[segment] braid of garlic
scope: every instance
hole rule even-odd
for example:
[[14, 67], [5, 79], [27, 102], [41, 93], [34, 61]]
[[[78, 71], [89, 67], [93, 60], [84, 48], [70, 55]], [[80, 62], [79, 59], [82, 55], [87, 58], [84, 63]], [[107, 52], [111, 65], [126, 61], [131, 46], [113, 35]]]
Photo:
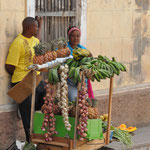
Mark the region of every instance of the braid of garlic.
[[61, 84], [61, 95], [60, 100], [61, 98], [61, 104], [60, 102], [62, 110], [62, 114], [65, 126], [68, 131], [72, 130], [71, 129], [71, 124], [69, 123], [68, 110], [68, 90], [67, 79], [68, 75], [67, 74], [69, 70], [68, 67], [68, 65], [62, 66], [64, 65], [60, 66], [61, 74], [60, 72]]

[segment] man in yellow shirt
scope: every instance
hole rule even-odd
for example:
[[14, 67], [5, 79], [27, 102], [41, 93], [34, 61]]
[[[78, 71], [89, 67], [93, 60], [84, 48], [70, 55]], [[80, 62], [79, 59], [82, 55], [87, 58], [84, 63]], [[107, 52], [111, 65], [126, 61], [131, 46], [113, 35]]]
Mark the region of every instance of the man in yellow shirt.
[[[22, 34], [19, 34], [12, 43], [9, 49], [9, 52], [7, 58], [5, 67], [7, 71], [10, 75], [12, 75], [11, 83], [12, 85], [13, 86], [20, 82], [27, 74], [30, 71], [26, 69], [26, 68], [33, 63], [34, 50], [33, 47], [37, 44], [38, 44], [41, 37], [42, 18], [39, 18], [35, 19], [31, 17], [27, 17], [23, 20], [22, 25], [23, 29]], [[30, 141], [30, 131], [29, 133], [30, 127], [30, 123], [31, 103], [31, 98], [32, 96], [31, 95], [25, 99], [20, 105], [19, 103], [19, 108], [23, 124], [26, 136], [27, 143], [28, 142]], [[43, 103], [43, 98], [45, 95], [44, 84], [42, 80], [36, 89], [36, 93], [35, 110], [40, 109]]]

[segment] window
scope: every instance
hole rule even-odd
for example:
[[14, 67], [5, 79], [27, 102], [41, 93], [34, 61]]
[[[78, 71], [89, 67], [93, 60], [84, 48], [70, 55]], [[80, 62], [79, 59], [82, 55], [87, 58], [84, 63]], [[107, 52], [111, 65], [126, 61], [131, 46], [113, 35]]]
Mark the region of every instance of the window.
[[80, 0], [36, 0], [35, 9], [35, 15], [38, 16], [43, 16], [43, 26], [42, 41], [47, 42], [60, 37], [63, 37], [67, 39], [67, 30], [69, 27], [70, 26], [77, 25], [75, 26], [80, 26], [80, 17], [81, 4]]

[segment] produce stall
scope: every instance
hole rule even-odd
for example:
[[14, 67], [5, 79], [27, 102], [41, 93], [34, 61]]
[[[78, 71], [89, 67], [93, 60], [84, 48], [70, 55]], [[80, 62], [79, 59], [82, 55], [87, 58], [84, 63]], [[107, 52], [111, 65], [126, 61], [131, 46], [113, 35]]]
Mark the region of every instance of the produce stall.
[[[70, 54], [68, 50], [65, 45], [65, 43], [62, 47], [62, 41], [61, 44], [58, 44], [58, 51], [52, 51], [46, 59], [42, 58], [45, 54], [38, 55], [40, 51], [46, 47], [42, 48], [41, 49], [42, 45], [38, 45], [35, 49], [35, 54], [38, 54], [34, 57], [40, 57], [40, 59], [34, 58], [34, 64], [27, 68], [33, 71], [32, 95], [31, 116], [30, 133], [32, 142], [37, 144], [39, 149], [43, 149], [62, 150], [60, 149], [69, 150], [73, 149], [78, 150], [93, 149], [97, 149], [105, 145], [109, 144], [110, 140], [111, 115], [112, 103], [113, 82], [115, 74], [119, 75], [120, 71], [126, 71], [125, 67], [120, 63], [116, 62], [115, 58], [110, 59], [105, 56], [99, 55], [97, 58], [89, 57], [90, 51], [77, 48], [73, 50], [73, 58]], [[107, 126], [107, 130], [104, 134], [102, 128], [102, 120], [98, 117], [98, 113], [96, 108], [93, 104], [97, 101], [94, 99], [89, 99], [88, 96], [87, 89], [85, 81], [87, 79], [93, 82], [96, 80], [98, 83], [100, 80], [110, 78], [109, 97], [108, 115]], [[48, 72], [45, 89], [46, 89], [46, 95], [44, 99], [44, 104], [40, 112], [34, 112], [35, 100], [36, 78], [36, 70]], [[71, 105], [69, 110], [67, 79], [68, 77], [73, 80], [73, 82], [77, 84], [78, 92], [77, 97], [73, 106]], [[55, 99], [57, 96], [57, 106], [55, 103]], [[74, 112], [73, 116], [69, 116], [69, 115]], [[56, 47], [51, 47], [51, 49], [56, 49]], [[46, 51], [47, 55], [49, 53]], [[57, 110], [57, 113], [54, 112]], [[56, 57], [56, 53], [58, 57]]]

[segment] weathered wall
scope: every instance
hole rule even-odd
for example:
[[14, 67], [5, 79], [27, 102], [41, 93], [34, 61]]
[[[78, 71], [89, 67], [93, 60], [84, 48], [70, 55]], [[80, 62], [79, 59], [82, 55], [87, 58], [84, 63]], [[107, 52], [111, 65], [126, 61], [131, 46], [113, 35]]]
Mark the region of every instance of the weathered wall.
[[10, 87], [10, 78], [4, 67], [5, 66], [5, 62], [8, 51], [8, 49], [11, 43], [17, 35], [17, 34], [21, 32], [22, 28], [21, 27], [21, 23], [24, 18], [26, 14], [26, 8], [25, 10], [26, 0], [0, 0], [0, 123], [0, 149], [3, 150], [7, 149], [14, 141], [16, 138], [21, 140], [20, 137], [24, 137], [24, 134], [22, 126], [22, 122], [17, 117], [16, 112], [4, 112], [7, 111], [14, 110], [16, 107], [14, 100], [7, 96], [7, 92]]
[[17, 35], [20, 31], [21, 33], [21, 23], [23, 19], [25, 16], [25, 0], [5, 0], [1, 0], [0, 3], [0, 43], [0, 48], [1, 52], [0, 56], [0, 110], [1, 112], [3, 108], [1, 108], [1, 106], [3, 106], [7, 104], [12, 104], [15, 102], [7, 96], [7, 92], [10, 87], [10, 78], [8, 74], [6, 72], [4, 67], [6, 58], [10, 44]]
[[[120, 76], [115, 77], [115, 81], [114, 86], [118, 88], [128, 86], [134, 86], [138, 84], [150, 83], [150, 73], [149, 69], [150, 59], [150, 46], [149, 42], [150, 28], [150, 9], [149, 11], [150, 1], [148, 0], [87, 0], [87, 48], [90, 49], [95, 56], [99, 54], [105, 55], [110, 58], [114, 56], [118, 62], [119, 61], [126, 65], [127, 69], [127, 73], [121, 73]], [[107, 89], [109, 86], [109, 80], [102, 82], [98, 86], [97, 82], [93, 84], [95, 90], [103, 89]]]

